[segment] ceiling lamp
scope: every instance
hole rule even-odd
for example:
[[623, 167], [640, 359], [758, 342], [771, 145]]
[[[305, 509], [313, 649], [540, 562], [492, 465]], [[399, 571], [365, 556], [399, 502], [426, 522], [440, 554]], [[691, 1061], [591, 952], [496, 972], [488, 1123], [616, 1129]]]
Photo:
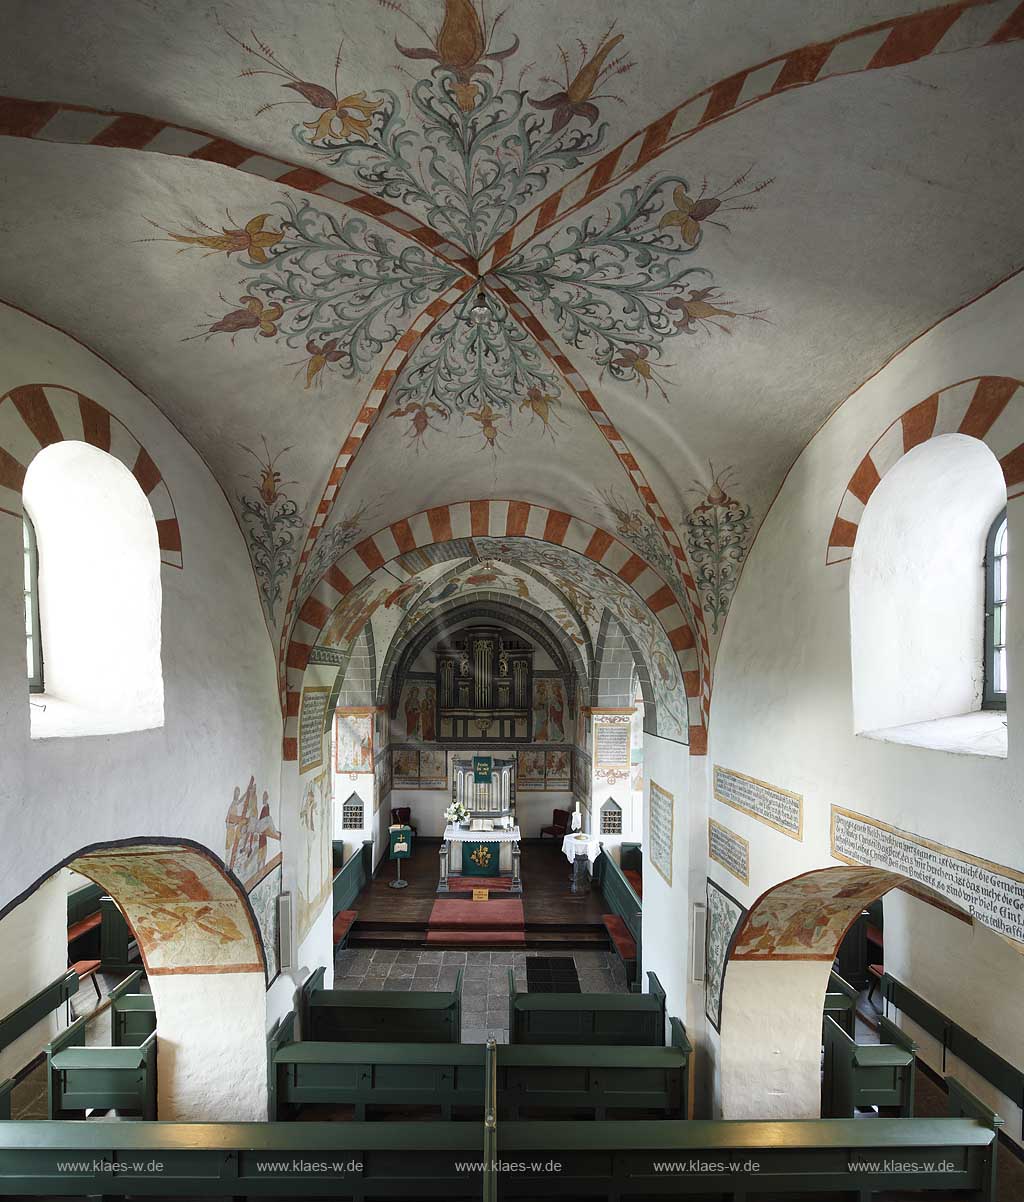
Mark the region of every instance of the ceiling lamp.
[[474, 303], [468, 311], [467, 320], [478, 327], [484, 325], [494, 319], [494, 314], [489, 304], [485, 291], [481, 285], [478, 289]]

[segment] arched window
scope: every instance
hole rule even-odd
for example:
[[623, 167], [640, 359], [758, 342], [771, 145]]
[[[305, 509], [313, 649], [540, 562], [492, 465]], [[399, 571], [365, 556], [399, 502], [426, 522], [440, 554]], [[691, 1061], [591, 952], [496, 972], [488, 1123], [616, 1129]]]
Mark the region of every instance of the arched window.
[[[991, 546], [1006, 551], [992, 517], [1006, 511], [1006, 484], [999, 461], [983, 441], [957, 433], [932, 437], [903, 455], [874, 488], [861, 516], [850, 572], [851, 662], [854, 729], [859, 734], [889, 742], [961, 753], [1006, 756], [1007, 734], [1004, 716], [987, 704], [988, 680], [1005, 688], [1005, 608], [986, 604], [985, 544], [991, 530]], [[1005, 556], [992, 555], [989, 576], [998, 569], [1001, 606], [1005, 605]], [[991, 657], [983, 655], [986, 611], [992, 615]]]
[[39, 612], [38, 569], [38, 552], [35, 531], [30, 518], [26, 514], [23, 521], [24, 616], [25, 621], [27, 670], [30, 693], [42, 693], [44, 689], [43, 658]]
[[[26, 631], [28, 636], [28, 592], [38, 612], [30, 645], [41, 652], [40, 632], [45, 635], [46, 686], [30, 709], [32, 738], [104, 734], [150, 729], [164, 724], [161, 654], [161, 592], [159, 539], [153, 512], [137, 479], [117, 458], [88, 444], [69, 440], [49, 445], [34, 457], [24, 477], [23, 503], [39, 552], [31, 589], [26, 578]], [[30, 559], [26, 540], [26, 569]]]
[[989, 531], [986, 548], [985, 669], [984, 707], [988, 709], [1005, 709], [1007, 688], [1006, 637], [1008, 563], [1008, 538], [1007, 515], [1005, 507], [994, 521]]

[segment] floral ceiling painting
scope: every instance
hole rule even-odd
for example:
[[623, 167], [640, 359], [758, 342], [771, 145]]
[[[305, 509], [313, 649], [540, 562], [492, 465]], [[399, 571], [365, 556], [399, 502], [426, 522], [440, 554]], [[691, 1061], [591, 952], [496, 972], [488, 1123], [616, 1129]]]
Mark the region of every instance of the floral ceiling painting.
[[[727, 24], [718, 5], [690, 6], [682, 24], [674, 0], [648, 0], [627, 10], [606, 0], [322, 0], [294, 7], [258, 0], [172, 5], [105, 0], [103, 31], [54, 38], [54, 16], [72, 3], [17, 6], [0, 120], [5, 152], [5, 298], [100, 352], [159, 407], [209, 465], [239, 520], [283, 681], [290, 635], [320, 580], [374, 532], [471, 498], [541, 504], [617, 537], [668, 585], [691, 628], [702, 707], [708, 709], [716, 652], [759, 521], [810, 436], [887, 358], [1018, 267], [1004, 224], [1020, 198], [1019, 161], [1004, 152], [1016, 135], [1022, 30], [985, 24], [998, 5], [961, 2], [853, 19], [849, 7], [779, 2], [764, 20]], [[576, 570], [550, 581], [594, 631], [603, 609]], [[392, 583], [384, 598], [366, 597], [382, 635], [404, 622]], [[985, 193], [975, 237], [963, 239], [961, 207], [938, 200]], [[47, 44], [50, 68], [41, 81], [36, 46]], [[53, 238], [80, 223], [86, 236]]]

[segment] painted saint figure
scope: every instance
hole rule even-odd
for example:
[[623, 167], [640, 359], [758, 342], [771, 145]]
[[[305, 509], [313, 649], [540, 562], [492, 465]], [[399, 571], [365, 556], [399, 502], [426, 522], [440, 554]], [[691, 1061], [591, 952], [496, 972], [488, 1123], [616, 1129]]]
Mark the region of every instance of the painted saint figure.
[[418, 734], [421, 715], [421, 709], [419, 695], [419, 688], [415, 686], [410, 686], [405, 703], [406, 729], [406, 737], [412, 739], [416, 738]]
[[557, 682], [553, 682], [551, 688], [551, 696], [547, 711], [548, 717], [548, 740], [554, 742], [564, 741], [564, 700], [561, 685]]
[[539, 742], [548, 741], [549, 737], [548, 730], [549, 714], [547, 684], [544, 680], [538, 680], [535, 685], [534, 712], [534, 729], [533, 736], [534, 740]]
[[436, 737], [436, 690], [432, 687], [427, 687], [421, 707], [421, 736], [424, 741], [433, 741]]

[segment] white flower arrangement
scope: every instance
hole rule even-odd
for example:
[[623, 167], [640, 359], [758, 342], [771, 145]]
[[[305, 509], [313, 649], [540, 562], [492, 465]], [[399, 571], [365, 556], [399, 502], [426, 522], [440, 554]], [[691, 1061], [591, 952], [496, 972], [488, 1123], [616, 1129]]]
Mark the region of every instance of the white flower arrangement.
[[469, 812], [465, 805], [459, 801], [454, 801], [444, 812], [444, 816], [450, 825], [457, 825], [467, 820], [469, 816]]

